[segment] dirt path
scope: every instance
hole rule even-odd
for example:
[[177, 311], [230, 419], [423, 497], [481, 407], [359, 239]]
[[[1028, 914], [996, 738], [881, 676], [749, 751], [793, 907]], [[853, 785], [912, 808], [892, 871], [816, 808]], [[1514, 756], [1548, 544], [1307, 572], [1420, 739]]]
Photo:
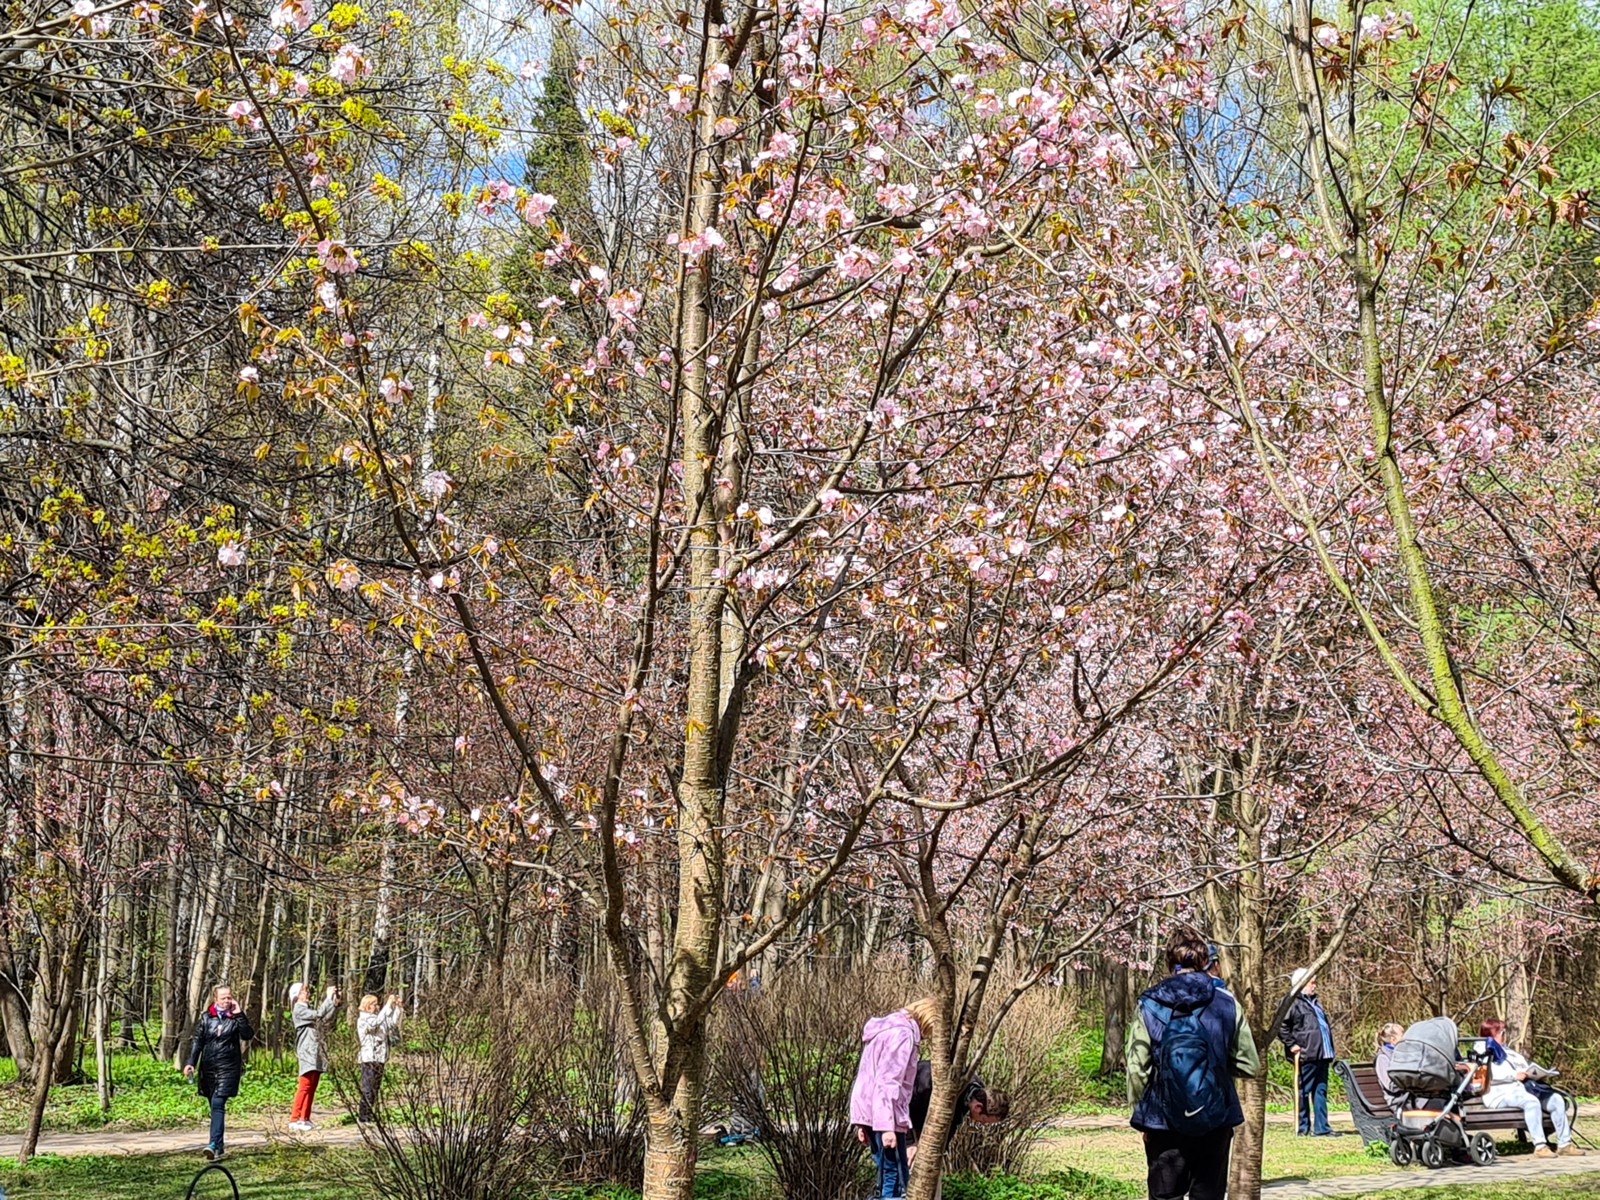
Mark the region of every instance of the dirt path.
[[1600, 1186], [1600, 1156], [1590, 1155], [1585, 1157], [1534, 1159], [1530, 1155], [1503, 1159], [1488, 1167], [1457, 1166], [1434, 1170], [1415, 1168], [1364, 1175], [1352, 1175], [1313, 1181], [1285, 1180], [1263, 1184], [1263, 1195], [1276, 1200], [1310, 1200], [1314, 1198], [1350, 1196], [1377, 1191], [1402, 1191], [1433, 1187], [1502, 1184], [1519, 1180], [1591, 1174]]
[[[199, 1122], [192, 1126], [163, 1130], [106, 1130], [77, 1133], [44, 1133], [36, 1153], [67, 1156], [90, 1155], [136, 1155], [194, 1151], [198, 1157], [208, 1140], [208, 1124]], [[291, 1132], [281, 1118], [247, 1118], [249, 1124], [229, 1125], [225, 1144], [230, 1151], [262, 1146], [274, 1141], [289, 1141], [312, 1145], [360, 1145], [360, 1132], [355, 1125], [336, 1124], [344, 1115], [333, 1110], [313, 1109], [313, 1119], [319, 1127], [311, 1132]], [[5, 1134], [0, 1135], [0, 1158], [15, 1158], [21, 1144], [21, 1135]]]

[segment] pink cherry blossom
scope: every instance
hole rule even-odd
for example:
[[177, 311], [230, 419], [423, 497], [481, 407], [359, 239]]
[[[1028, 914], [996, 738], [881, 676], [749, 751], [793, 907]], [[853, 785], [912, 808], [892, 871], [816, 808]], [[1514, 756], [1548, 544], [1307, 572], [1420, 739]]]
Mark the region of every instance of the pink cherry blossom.
[[348, 86], [368, 77], [372, 72], [372, 66], [359, 47], [352, 43], [345, 43], [329, 63], [329, 75], [342, 85]]
[[238, 100], [229, 105], [225, 111], [226, 115], [234, 125], [247, 130], [259, 130], [264, 126], [260, 112], [254, 104], [247, 100]]
[[331, 586], [340, 591], [350, 592], [359, 586], [361, 579], [360, 571], [350, 559], [341, 558], [330, 564], [326, 570], [326, 579]]
[[558, 206], [556, 197], [543, 193], [534, 193], [519, 201], [520, 214], [528, 224], [537, 224]]
[[283, 31], [303, 32], [311, 25], [313, 18], [310, 0], [280, 0], [269, 14], [269, 23], [272, 28]]
[[325, 239], [317, 243], [318, 260], [323, 269], [332, 275], [346, 275], [356, 271], [359, 264], [354, 252], [338, 239]]

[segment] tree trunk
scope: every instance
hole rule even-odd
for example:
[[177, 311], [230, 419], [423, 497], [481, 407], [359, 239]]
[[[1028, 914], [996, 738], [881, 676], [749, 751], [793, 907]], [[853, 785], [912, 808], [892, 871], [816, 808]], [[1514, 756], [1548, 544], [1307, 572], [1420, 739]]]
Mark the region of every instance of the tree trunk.
[[160, 999], [162, 1030], [159, 1052], [161, 1060], [172, 1059], [180, 1040], [183, 1020], [178, 1011], [177, 977], [178, 973], [178, 942], [180, 934], [180, 878], [181, 862], [175, 859], [169, 867], [165, 892], [166, 909], [165, 938], [163, 952]]
[[1274, 1031], [1267, 1027], [1275, 1010], [1267, 987], [1265, 953], [1266, 939], [1267, 867], [1263, 859], [1265, 825], [1268, 815], [1259, 788], [1267, 785], [1256, 778], [1262, 758], [1260, 733], [1254, 740], [1252, 757], [1237, 794], [1234, 815], [1239, 869], [1234, 890], [1235, 933], [1230, 955], [1235, 974], [1229, 982], [1257, 1044], [1261, 1065], [1255, 1078], [1238, 1081], [1246, 1121], [1237, 1134], [1230, 1163], [1229, 1196], [1236, 1200], [1260, 1200], [1265, 1130], [1266, 1056]]
[[1267, 1086], [1264, 1076], [1238, 1081], [1239, 1096], [1244, 1114], [1244, 1122], [1235, 1132], [1230, 1163], [1230, 1175], [1227, 1192], [1228, 1200], [1260, 1200], [1261, 1194], [1266, 1118], [1265, 1106]]
[[3, 1021], [7, 1048], [14, 1062], [19, 1080], [28, 1078], [32, 1068], [33, 1049], [28, 1008], [20, 987], [17, 964], [12, 953], [8, 935], [0, 933], [0, 1017]]
[[1129, 972], [1126, 962], [1110, 963], [1103, 977], [1103, 1001], [1104, 1017], [1099, 1075], [1106, 1076], [1125, 1070], [1125, 1043], [1129, 1013]]
[[112, 1085], [111, 1074], [111, 1051], [109, 1039], [110, 1012], [109, 1000], [111, 951], [109, 943], [112, 937], [109, 899], [102, 903], [99, 952], [97, 956], [95, 985], [93, 998], [94, 1008], [92, 1021], [95, 1046], [96, 1080], [97, 1100], [101, 1113], [109, 1113], [111, 1106]]
[[47, 1008], [36, 1040], [29, 1114], [17, 1160], [19, 1166], [25, 1165], [37, 1149], [43, 1118], [61, 1047], [70, 1040], [70, 1031], [76, 1011], [77, 990], [81, 979], [89, 928], [86, 923], [69, 937], [55, 976], [55, 995], [47, 998]]
[[[219, 820], [213, 840], [213, 856], [195, 918], [195, 937], [186, 992], [186, 1005], [181, 1017], [185, 1025], [198, 1014], [205, 989], [206, 976], [221, 900], [226, 859], [227, 814]], [[181, 1067], [181, 1045], [172, 1049], [174, 1065]]]
[[1505, 1032], [1508, 1045], [1518, 1046], [1531, 1055], [1533, 1033], [1532, 1020], [1534, 976], [1529, 964], [1537, 958], [1537, 947], [1529, 934], [1525, 918], [1519, 914], [1512, 918], [1506, 956]]

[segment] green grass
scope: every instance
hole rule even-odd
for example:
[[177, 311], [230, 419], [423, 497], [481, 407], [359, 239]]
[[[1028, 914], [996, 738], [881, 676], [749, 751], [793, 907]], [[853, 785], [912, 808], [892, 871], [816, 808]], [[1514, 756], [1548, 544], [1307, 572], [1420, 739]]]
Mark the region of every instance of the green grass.
[[992, 1176], [952, 1175], [945, 1179], [943, 1193], [947, 1200], [1131, 1200], [1145, 1193], [1142, 1185], [1068, 1168], [1022, 1179], [1007, 1175]]
[[[110, 1113], [100, 1111], [94, 1082], [53, 1086], [45, 1113], [44, 1130], [57, 1132], [84, 1131], [104, 1128], [137, 1129], [177, 1128], [205, 1121], [208, 1112], [205, 1100], [198, 1095], [195, 1085], [166, 1062], [155, 1063], [145, 1052], [113, 1055], [112, 1075], [114, 1091]], [[266, 1111], [288, 1110], [296, 1087], [295, 1060], [290, 1056], [275, 1064], [270, 1055], [259, 1052], [251, 1057], [237, 1097], [229, 1103], [229, 1122]], [[25, 1125], [29, 1100], [26, 1088], [15, 1086], [15, 1067], [10, 1058], [0, 1059], [0, 1132], [20, 1133]]]
[[[1600, 1193], [1600, 1174], [1545, 1179], [1526, 1179], [1500, 1184], [1479, 1184], [1448, 1186], [1407, 1191], [1399, 1194], [1407, 1200], [1590, 1200]], [[1374, 1192], [1345, 1198], [1348, 1200], [1394, 1200], [1395, 1192]]]
[[[1036, 1160], [1039, 1170], [1072, 1169], [1131, 1184], [1141, 1184], [1146, 1176], [1146, 1163], [1141, 1135], [1130, 1128], [1054, 1132], [1040, 1143]], [[1359, 1138], [1354, 1135], [1336, 1138], [1298, 1138], [1286, 1126], [1268, 1125], [1263, 1171], [1263, 1181], [1288, 1178], [1316, 1179], [1344, 1175], [1373, 1173], [1392, 1168], [1386, 1160], [1378, 1161], [1366, 1154]]]
[[[197, 1153], [130, 1156], [40, 1156], [20, 1170], [13, 1165], [0, 1165], [0, 1179], [9, 1200], [180, 1200], [196, 1175], [206, 1164]], [[254, 1200], [324, 1200], [328, 1196], [361, 1194], [354, 1184], [354, 1151], [287, 1145], [231, 1153], [224, 1163], [237, 1182], [242, 1196]], [[212, 1171], [195, 1191], [195, 1200], [231, 1200], [231, 1192], [220, 1175]]]

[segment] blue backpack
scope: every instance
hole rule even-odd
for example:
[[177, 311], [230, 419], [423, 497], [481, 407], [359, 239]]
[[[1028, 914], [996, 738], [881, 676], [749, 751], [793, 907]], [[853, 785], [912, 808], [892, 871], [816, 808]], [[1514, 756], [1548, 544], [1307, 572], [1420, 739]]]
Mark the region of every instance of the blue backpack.
[[1226, 1083], [1228, 1065], [1219, 1059], [1215, 1046], [1200, 1017], [1201, 1009], [1179, 1013], [1150, 999], [1145, 1004], [1163, 1025], [1156, 1050], [1153, 1089], [1170, 1131], [1194, 1137], [1214, 1131], [1228, 1123], [1230, 1100]]

